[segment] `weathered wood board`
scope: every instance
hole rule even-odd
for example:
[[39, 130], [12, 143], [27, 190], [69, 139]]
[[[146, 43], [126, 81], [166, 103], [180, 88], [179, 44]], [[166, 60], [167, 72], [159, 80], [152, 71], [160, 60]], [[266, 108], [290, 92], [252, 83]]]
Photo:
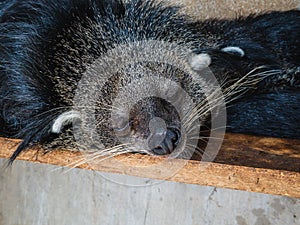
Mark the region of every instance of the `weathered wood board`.
[[[206, 185], [210, 186], [271, 194], [282, 195], [293, 197], [300, 197], [300, 140], [290, 140], [261, 137], [255, 137], [237, 134], [227, 134], [222, 147], [213, 163], [188, 160], [172, 159], [168, 160], [164, 158], [135, 154], [130, 154], [106, 159], [97, 164], [85, 163], [79, 165], [77, 160], [84, 159], [83, 153], [59, 150], [50, 152], [46, 154], [36, 149], [25, 151], [19, 158], [20, 160], [64, 166], [73, 166], [77, 165], [78, 168], [123, 174], [140, 177], [173, 181], [191, 184]], [[8, 158], [12, 153], [19, 141], [10, 139], [1, 139], [0, 146], [2, 146], [0, 153], [0, 158]], [[171, 171], [167, 173], [164, 171]]]

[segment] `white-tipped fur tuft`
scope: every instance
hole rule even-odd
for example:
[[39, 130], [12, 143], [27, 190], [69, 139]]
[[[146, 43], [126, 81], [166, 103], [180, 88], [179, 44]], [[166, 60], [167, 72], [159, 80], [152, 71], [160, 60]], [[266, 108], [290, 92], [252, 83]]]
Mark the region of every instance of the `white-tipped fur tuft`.
[[239, 47], [233, 46], [230, 46], [220, 49], [224, 52], [228, 53], [232, 53], [240, 56], [241, 57], [245, 56], [245, 54], [244, 50], [243, 50]]
[[205, 68], [209, 67], [209, 66], [211, 63], [211, 58], [208, 54], [204, 53], [202, 53], [197, 55], [196, 55], [192, 57], [191, 58], [189, 62], [192, 69], [196, 71], [199, 71]]
[[53, 133], [57, 133], [57, 134], [61, 132], [62, 128], [67, 124], [71, 123], [72, 122], [76, 119], [81, 119], [80, 113], [76, 111], [73, 110], [62, 113], [59, 117], [58, 115], [58, 117], [54, 122], [52, 126], [51, 132]]

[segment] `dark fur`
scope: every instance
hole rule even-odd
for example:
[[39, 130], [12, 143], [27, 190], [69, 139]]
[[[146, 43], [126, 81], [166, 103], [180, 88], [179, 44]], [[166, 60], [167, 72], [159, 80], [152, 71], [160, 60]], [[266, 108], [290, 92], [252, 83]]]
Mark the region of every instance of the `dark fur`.
[[[300, 100], [299, 74], [300, 54], [300, 12], [295, 10], [286, 12], [274, 12], [262, 15], [255, 15], [230, 21], [222, 20], [194, 21], [184, 16], [178, 16], [177, 8], [135, 0], [125, 5], [119, 1], [107, 0], [13, 0], [0, 2], [0, 130], [3, 135], [25, 139], [12, 156], [12, 162], [22, 150], [31, 145], [51, 140], [54, 136], [49, 132], [55, 118], [71, 106], [76, 85], [89, 64], [113, 45], [127, 42], [147, 39], [162, 40], [179, 44], [191, 43], [194, 53], [206, 52], [212, 56], [212, 70], [220, 77], [226, 73], [233, 78], [242, 76], [257, 66], [265, 65], [272, 69], [277, 68], [282, 69], [282, 74], [288, 74], [288, 79], [282, 79], [282, 76], [272, 77], [260, 83], [260, 87], [234, 104], [228, 111], [229, 131], [281, 137], [300, 138], [299, 104]], [[245, 58], [220, 51], [221, 47], [238, 46], [246, 52]], [[103, 29], [100, 34], [95, 25], [100, 25]], [[83, 32], [88, 32], [89, 36], [83, 36]], [[70, 50], [75, 48], [76, 52]]]

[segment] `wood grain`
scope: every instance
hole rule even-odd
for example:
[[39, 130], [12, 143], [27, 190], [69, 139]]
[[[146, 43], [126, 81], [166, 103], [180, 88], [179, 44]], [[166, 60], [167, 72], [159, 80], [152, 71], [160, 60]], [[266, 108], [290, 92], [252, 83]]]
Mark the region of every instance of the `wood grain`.
[[[222, 147], [213, 163], [195, 161], [193, 160], [168, 159], [161, 157], [155, 157], [136, 154], [128, 154], [104, 160], [96, 164], [84, 163], [80, 165], [76, 165], [77, 161], [87, 156], [79, 152], [75, 152], [64, 150], [58, 150], [50, 152], [46, 154], [40, 149], [27, 150], [17, 159], [38, 163], [54, 164], [54, 165], [75, 167], [84, 169], [123, 174], [140, 177], [202, 185], [256, 192], [294, 197], [300, 198], [300, 140], [290, 140], [242, 135], [238, 134], [227, 134]], [[0, 142], [1, 149], [0, 154], [0, 158], [8, 158], [12, 153], [20, 141], [2, 138]]]
[[255, 0], [247, 1], [225, 0], [213, 0], [215, 1], [207, 0], [170, 0], [170, 2], [184, 6], [183, 9], [183, 13], [190, 15], [197, 19], [220, 18], [220, 19], [229, 18], [235, 18], [241, 15], [246, 16], [255, 13], [261, 13], [271, 11], [283, 11], [287, 10], [296, 9], [299, 5], [299, 0], [286, 0], [282, 1], [276, 0]]

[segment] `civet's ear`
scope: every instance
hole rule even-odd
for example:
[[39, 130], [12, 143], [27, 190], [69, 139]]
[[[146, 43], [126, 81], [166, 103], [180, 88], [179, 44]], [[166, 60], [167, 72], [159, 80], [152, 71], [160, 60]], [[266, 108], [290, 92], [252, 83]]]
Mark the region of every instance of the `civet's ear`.
[[70, 110], [70, 111], [65, 112], [60, 115], [55, 119], [53, 124], [51, 130], [52, 133], [56, 133], [56, 134], [60, 133], [65, 126], [68, 125], [77, 120], [81, 120], [81, 116], [79, 112], [74, 110]]
[[206, 53], [201, 53], [196, 55], [195, 55], [190, 58], [189, 63], [192, 69], [196, 71], [199, 71], [210, 66], [212, 60], [211, 59], [210, 55], [209, 55]]
[[241, 57], [244, 57], [245, 55], [245, 54], [244, 50], [239, 47], [233, 46], [227, 46], [229, 47], [225, 47], [221, 49], [221, 51], [231, 54]]

